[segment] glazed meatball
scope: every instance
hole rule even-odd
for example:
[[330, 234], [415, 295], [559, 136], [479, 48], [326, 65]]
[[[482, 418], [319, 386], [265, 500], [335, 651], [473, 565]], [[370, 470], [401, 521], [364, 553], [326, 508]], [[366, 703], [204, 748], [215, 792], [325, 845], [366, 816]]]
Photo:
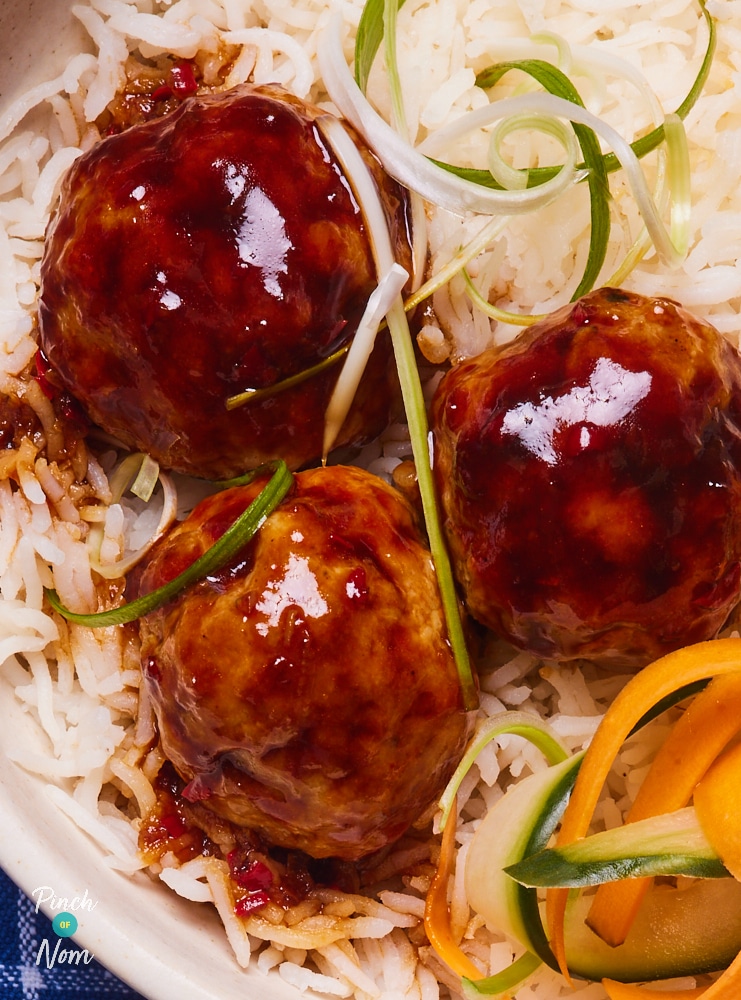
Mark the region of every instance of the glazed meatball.
[[433, 403], [435, 473], [445, 511], [447, 533], [459, 580], [472, 616], [517, 646], [554, 659], [588, 658], [635, 667], [684, 644], [715, 637], [739, 600], [741, 543], [741, 363], [735, 349], [711, 326], [693, 317], [673, 301], [604, 288], [552, 314], [503, 349], [489, 351], [454, 368], [443, 378]]
[[[375, 476], [353, 467], [336, 466], [297, 473], [292, 491], [233, 562], [141, 621], [144, 680], [154, 704], [163, 751], [187, 784], [183, 793], [233, 823], [259, 831], [275, 845], [302, 850], [311, 856], [357, 859], [395, 840], [436, 800], [465, 746], [467, 721], [429, 553], [406, 500]], [[144, 593], [167, 581], [205, 551], [243, 511], [265, 482], [212, 495], [166, 538], [144, 570], [137, 588]]]
[[[41, 273], [40, 344], [51, 368], [50, 380], [77, 399], [92, 421], [133, 449], [147, 452], [167, 468], [208, 478], [228, 478], [278, 456], [295, 469], [321, 456], [324, 413], [339, 371], [338, 364], [291, 388], [227, 411], [226, 399], [248, 389], [265, 389], [315, 366], [351, 340], [377, 277], [365, 226], [348, 182], [315, 124], [321, 112], [274, 87], [243, 87], [223, 93], [189, 98], [174, 112], [107, 137], [77, 159], [64, 181], [60, 206], [48, 232]], [[378, 434], [387, 423], [396, 399], [396, 378], [388, 334], [381, 333], [337, 445], [358, 445]], [[368, 150], [361, 147], [384, 202], [401, 264], [410, 265], [403, 191], [385, 175]]]

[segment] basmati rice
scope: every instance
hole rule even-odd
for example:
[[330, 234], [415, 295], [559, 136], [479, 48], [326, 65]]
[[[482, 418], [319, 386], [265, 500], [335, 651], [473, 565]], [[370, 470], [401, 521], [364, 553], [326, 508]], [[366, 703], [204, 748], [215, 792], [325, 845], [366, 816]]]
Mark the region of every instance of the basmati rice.
[[[37, 750], [17, 752], [16, 763], [49, 779], [48, 799], [103, 845], [112, 866], [131, 873], [144, 865], [137, 851], [136, 816], [152, 807], [151, 783], [162, 759], [148, 748], [154, 732], [152, 714], [140, 695], [136, 642], [114, 629], [88, 630], [53, 619], [44, 607], [43, 588], [51, 585], [74, 610], [95, 610], [109, 593], [98, 592], [86, 542], [92, 523], [103, 525], [97, 559], [113, 563], [157, 531], [158, 517], [124, 501], [113, 503], [108, 481], [112, 454], [104, 445], [96, 456], [80, 441], [72, 459], [63, 459], [59, 428], [44, 394], [24, 374], [35, 353], [35, 306], [44, 233], [64, 171], [99, 138], [95, 122], [123, 85], [129, 55], [145, 60], [164, 53], [201, 60], [208, 81], [231, 53], [227, 84], [279, 82], [298, 96], [331, 107], [318, 75], [316, 53], [331, 7], [323, 0], [90, 0], [72, 10], [89, 35], [96, 54], [77, 54], [58, 78], [31, 89], [0, 114], [0, 390], [25, 398], [41, 420], [41, 435], [2, 455], [0, 473], [0, 669], [39, 728]], [[497, 60], [528, 57], [555, 59], [578, 84], [589, 108], [631, 140], [681, 103], [703, 58], [707, 32], [692, 0], [519, 0], [408, 0], [399, 15], [399, 58], [409, 132], [415, 142], [489, 100], [475, 84], [475, 73]], [[295, 988], [329, 995], [434, 1000], [459, 986], [425, 942], [420, 925], [436, 847], [415, 834], [383, 860], [369, 878], [383, 887], [376, 897], [319, 891], [292, 912], [272, 907], [243, 920], [234, 915], [226, 863], [200, 857], [181, 866], [166, 856], [158, 870], [162, 882], [189, 900], [214, 902], [240, 965], [276, 972]], [[739, 167], [741, 163], [741, 0], [708, 0], [707, 9], [720, 23], [717, 55], [705, 93], [687, 118], [694, 186], [689, 252], [681, 267], [669, 271], [650, 250], [623, 283], [634, 291], [677, 297], [737, 343], [741, 294]], [[577, 187], [536, 215], [510, 219], [470, 265], [470, 276], [483, 296], [513, 313], [545, 313], [568, 301], [584, 263], [590, 213], [585, 191]], [[482, 681], [482, 715], [515, 708], [546, 716], [570, 750], [585, 746], [625, 677], [604, 677], [589, 665], [555, 668], [493, 645]], [[484, 751], [462, 786], [458, 862], [451, 888], [451, 914], [463, 946], [486, 972], [503, 967], [513, 958], [511, 946], [470, 913], [463, 889], [463, 859], [477, 825], [511, 779], [545, 766], [537, 751], [517, 737], [503, 737]], [[518, 327], [494, 321], [472, 306], [460, 274], [433, 293], [434, 312], [419, 335], [420, 349], [432, 364], [462, 358], [513, 338]], [[436, 211], [429, 218], [431, 270], [437, 272], [481, 230], [482, 220]], [[628, 188], [618, 175], [612, 182], [613, 229], [603, 281], [617, 268], [642, 227]], [[396, 426], [359, 459], [382, 476], [399, 475], [409, 454], [404, 426]], [[547, 969], [517, 991], [517, 1000], [556, 1000], [573, 992]], [[601, 804], [598, 821], [614, 826], [635, 790], [638, 775], [613, 780], [613, 798]], [[462, 165], [481, 166], [487, 142], [479, 132], [458, 142], [449, 155]], [[623, 756], [624, 769], [641, 768], [663, 731], [660, 726], [647, 740], [634, 741]], [[550, 154], [539, 136], [518, 139], [513, 164], [521, 167]], [[388, 89], [380, 56], [371, 76], [370, 93], [381, 112], [389, 113]], [[363, 4], [348, 0], [343, 8], [347, 59]], [[573, 991], [582, 1000], [603, 1000], [602, 986], [583, 984]], [[516, 75], [499, 86], [504, 97], [528, 85]], [[656, 176], [656, 156], [645, 167]]]

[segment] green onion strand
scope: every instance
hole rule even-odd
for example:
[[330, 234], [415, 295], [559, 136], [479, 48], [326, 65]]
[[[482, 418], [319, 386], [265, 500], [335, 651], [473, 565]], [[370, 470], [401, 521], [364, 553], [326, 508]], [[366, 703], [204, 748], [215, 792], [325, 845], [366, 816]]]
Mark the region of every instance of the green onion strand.
[[[367, 0], [357, 29], [355, 48], [355, 76], [359, 87], [365, 93], [372, 65], [384, 36], [384, 0]], [[708, 30], [708, 41], [703, 59], [695, 79], [688, 93], [674, 113], [683, 121], [695, 105], [705, 87], [713, 61], [717, 44], [716, 22], [707, 9], [705, 0], [697, 0]], [[487, 170], [459, 167], [433, 159], [435, 164], [463, 178], [480, 184], [486, 187], [500, 187]], [[664, 126], [660, 125], [631, 144], [634, 152], [640, 159], [660, 146], [664, 140]], [[557, 165], [532, 168], [528, 171], [528, 187], [538, 186], [556, 175], [561, 167]], [[485, 89], [495, 84], [498, 65], [479, 72], [476, 83]], [[606, 172], [610, 173], [620, 169], [620, 164], [614, 153], [601, 154]], [[397, 10], [403, 6], [404, 0], [397, 0]], [[584, 169], [587, 164], [580, 164], [578, 169]]]
[[228, 397], [225, 403], [227, 410], [232, 410], [254, 401], [283, 392], [314, 377], [338, 363], [348, 353], [351, 343], [347, 343], [316, 364], [269, 386], [258, 388], [248, 388], [239, 393]]
[[244, 476], [223, 485], [245, 485], [266, 472], [272, 470], [272, 476], [263, 489], [247, 508], [211, 547], [182, 572], [166, 584], [147, 594], [110, 610], [93, 613], [75, 613], [63, 606], [55, 589], [45, 589], [46, 596], [53, 609], [65, 619], [75, 624], [95, 628], [126, 624], [152, 612], [172, 599], [186, 588], [221, 568], [245, 545], [251, 540], [269, 515], [286, 496], [293, 483], [293, 476], [284, 461], [280, 460], [261, 466]]
[[[386, 14], [384, 0], [366, 0], [356, 33], [355, 52], [355, 77], [359, 87], [365, 93], [373, 62], [383, 39]], [[397, 0], [396, 7], [397, 12], [402, 7], [405, 0]]]
[[[598, 139], [593, 130], [582, 124], [574, 123], [573, 128], [584, 157], [584, 163], [578, 168], [587, 170], [586, 179], [590, 196], [590, 235], [588, 257], [582, 277], [572, 296], [572, 302], [589, 292], [596, 283], [605, 260], [610, 232], [610, 194], [605, 159], [601, 151]], [[581, 107], [585, 106], [578, 92], [566, 75], [556, 67], [546, 61], [535, 59], [528, 59], [500, 63], [479, 74], [476, 82], [483, 88], [491, 87], [511, 70], [523, 71], [537, 81], [546, 91]], [[528, 171], [528, 183], [532, 171]]]
[[503, 994], [509, 993], [519, 986], [537, 970], [542, 964], [542, 960], [537, 956], [529, 952], [525, 952], [509, 966], [499, 972], [492, 975], [475, 981], [462, 976], [461, 981], [462, 989], [465, 1000], [473, 1000], [478, 997], [492, 996], [501, 998]]
[[[689, 92], [674, 113], [683, 121], [695, 105], [703, 90], [711, 68], [717, 43], [716, 23], [707, 10], [704, 0], [699, 0], [699, 4], [708, 29], [708, 42], [703, 60], [697, 75]], [[436, 164], [463, 178], [488, 187], [496, 188], [500, 187], [488, 170], [458, 167], [435, 159]], [[665, 126], [661, 124], [630, 144], [637, 158], [642, 158], [660, 146], [665, 140]], [[535, 187], [551, 179], [561, 169], [560, 165], [531, 168], [528, 172], [527, 187]], [[476, 84], [485, 89], [494, 85], [503, 74], [499, 72], [499, 67], [513, 65], [504, 63], [489, 67], [477, 74]], [[608, 174], [620, 170], [620, 163], [615, 153], [609, 152], [601, 155], [605, 170]], [[577, 164], [577, 169], [585, 169], [587, 163]], [[522, 62], [531, 62], [539, 60], [525, 60]]]

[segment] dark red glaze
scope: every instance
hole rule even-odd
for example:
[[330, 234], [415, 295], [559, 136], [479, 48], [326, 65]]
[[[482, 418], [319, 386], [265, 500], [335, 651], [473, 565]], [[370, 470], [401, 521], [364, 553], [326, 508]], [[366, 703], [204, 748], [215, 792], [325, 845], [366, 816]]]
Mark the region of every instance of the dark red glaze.
[[[339, 370], [337, 366], [294, 388], [228, 412], [226, 398], [246, 389], [267, 387], [316, 364], [352, 338], [377, 276], [359, 207], [314, 121], [321, 112], [276, 88], [243, 87], [224, 93], [187, 98], [173, 113], [109, 136], [78, 158], [65, 179], [60, 207], [47, 236], [41, 276], [40, 319], [41, 343], [58, 384], [78, 399], [92, 420], [131, 448], [146, 451], [168, 468], [210, 478], [230, 477], [273, 457], [283, 457], [294, 469], [320, 457], [325, 409]], [[376, 435], [386, 425], [397, 391], [389, 337], [382, 333], [337, 444], [358, 444]], [[386, 206], [401, 263], [409, 263], [404, 195], [364, 149]]]
[[[383, 481], [357, 468], [336, 466], [297, 473], [294, 489], [231, 564], [141, 621], [143, 673], [154, 703], [163, 750], [187, 784], [182, 795], [232, 822], [255, 829], [277, 846], [301, 850], [314, 857], [357, 859], [396, 840], [440, 794], [465, 745], [467, 722], [430, 556], [408, 503]], [[144, 593], [168, 581], [210, 546], [256, 495], [262, 483], [221, 492], [203, 501], [156, 549], [137, 584]]]
[[556, 660], [583, 657], [636, 666], [684, 644], [714, 637], [739, 601], [741, 557], [741, 359], [719, 332], [671, 302], [603, 288], [535, 325], [504, 350], [491, 350], [454, 368], [443, 379], [433, 403], [436, 476], [446, 514], [448, 539], [469, 609], [477, 619], [518, 646]]
[[37, 414], [21, 397], [0, 392], [0, 450], [18, 448], [24, 438], [33, 438], [41, 432], [41, 425]]

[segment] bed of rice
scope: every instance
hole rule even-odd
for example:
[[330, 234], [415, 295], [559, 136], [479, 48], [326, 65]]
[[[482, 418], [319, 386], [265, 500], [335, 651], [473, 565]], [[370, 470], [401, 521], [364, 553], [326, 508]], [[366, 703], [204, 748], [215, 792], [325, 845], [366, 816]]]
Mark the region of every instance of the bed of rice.
[[[147, 711], [140, 711], [137, 649], [114, 629], [93, 631], [66, 625], [44, 610], [43, 586], [55, 586], [63, 602], [80, 609], [95, 609], [99, 601], [86, 543], [92, 522], [105, 526], [101, 558], [114, 563], [126, 546], [134, 516], [112, 500], [107, 479], [112, 455], [81, 452], [63, 460], [50, 406], [35, 382], [20, 378], [35, 353], [34, 312], [44, 233], [62, 174], [79, 152], [99, 139], [93, 122], [118, 90], [129, 53], [145, 59], [163, 52], [186, 58], [205, 53], [217, 63], [226, 44], [239, 53], [227, 83], [278, 81], [301, 97], [327, 102], [316, 68], [316, 49], [330, 10], [325, 0], [93, 0], [73, 10], [92, 40], [58, 78], [35, 88], [0, 114], [0, 390], [23, 396], [39, 415], [44, 432], [1, 458], [0, 477], [0, 671], [43, 734], [44, 753], [16, 753], [16, 763], [48, 779], [52, 801], [100, 841], [112, 865], [129, 874], [141, 868], [131, 816], [148, 810], [154, 800], [148, 779], [160, 764], [156, 753], [143, 754], [153, 732]], [[570, 43], [570, 71], [588, 105], [630, 139], [653, 124], [653, 112], [630, 75], [644, 80], [665, 111], [674, 111], [689, 90], [703, 56], [707, 34], [696, 2], [673, 0], [633, 3], [622, 0], [408, 0], [400, 15], [399, 53], [408, 121], [415, 141], [489, 98], [474, 86], [474, 73], [497, 59], [527, 56], [556, 57], [556, 34]], [[223, 863], [200, 859], [161, 871], [162, 880], [188, 898], [216, 903], [239, 962], [277, 971], [287, 982], [328, 995], [432, 1000], [457, 986], [425, 944], [419, 928], [432, 864], [426, 838], [404, 843], [375, 876], [384, 887], [375, 898], [325, 892], [290, 914], [273, 907], [242, 922], [233, 915]], [[686, 120], [694, 174], [690, 250], [682, 267], [672, 271], [650, 252], [623, 283], [638, 292], [674, 295], [736, 342], [741, 293], [738, 231], [741, 227], [741, 101], [737, 87], [741, 60], [741, 0], [707, 0], [719, 28], [718, 50], [706, 92]], [[575, 188], [537, 216], [515, 218], [470, 268], [477, 286], [488, 299], [519, 313], [543, 313], [567, 301], [580, 275], [589, 220], [585, 190]], [[587, 663], [558, 669], [494, 646], [482, 680], [482, 714], [514, 708], [545, 714], [569, 748], [587, 743], [602, 713], [625, 678], [601, 678]], [[451, 888], [451, 918], [464, 947], [486, 973], [504, 967], [512, 959], [512, 948], [468, 910], [461, 882], [466, 851], [479, 819], [512, 779], [544, 766], [538, 752], [511, 736], [489, 746], [463, 785], [456, 875]], [[459, 277], [433, 296], [437, 323], [424, 328], [421, 343], [431, 361], [455, 360], [515, 335], [517, 327], [495, 322], [473, 308]], [[653, 745], [644, 738], [628, 745], [610, 797], [601, 804], [598, 822], [612, 826], [637, 785]], [[641, 227], [630, 193], [618, 175], [612, 182], [614, 231], [603, 278], [608, 281]], [[481, 228], [482, 220], [433, 212], [429, 235], [433, 270], [442, 266]], [[396, 427], [362, 457], [374, 470], [388, 475], [409, 451], [403, 429]], [[547, 970], [517, 992], [517, 1000], [553, 1000], [573, 993]], [[481, 140], [477, 136], [454, 151], [458, 162], [481, 165]], [[362, 4], [354, 0], [343, 7], [348, 57]], [[381, 110], [388, 101], [383, 74], [374, 70], [371, 93]], [[605, 992], [596, 984], [576, 987], [580, 1000], [601, 1000]], [[519, 143], [515, 157], [538, 157], [538, 138]], [[523, 87], [523, 78], [513, 79], [500, 93]]]

